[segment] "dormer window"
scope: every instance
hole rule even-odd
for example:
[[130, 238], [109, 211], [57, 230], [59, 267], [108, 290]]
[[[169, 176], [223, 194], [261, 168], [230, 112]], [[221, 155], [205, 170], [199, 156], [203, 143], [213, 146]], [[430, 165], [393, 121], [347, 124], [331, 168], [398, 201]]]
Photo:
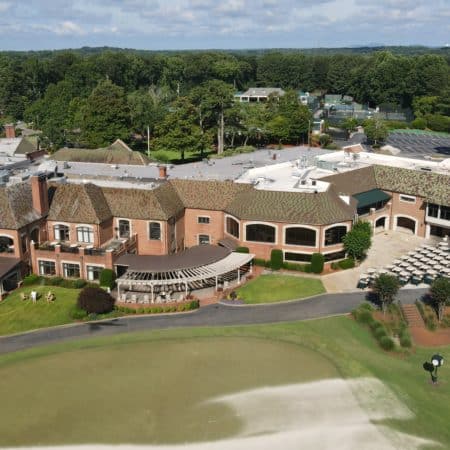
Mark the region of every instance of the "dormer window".
[[92, 243], [94, 242], [93, 231], [91, 227], [83, 226], [79, 226], [81, 227], [77, 227], [77, 240], [78, 242], [87, 243]]

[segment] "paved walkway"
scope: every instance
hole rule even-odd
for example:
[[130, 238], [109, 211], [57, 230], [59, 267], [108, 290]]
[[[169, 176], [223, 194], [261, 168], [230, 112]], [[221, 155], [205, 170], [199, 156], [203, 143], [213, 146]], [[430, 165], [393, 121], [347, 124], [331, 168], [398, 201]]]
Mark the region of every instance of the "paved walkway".
[[368, 253], [367, 257], [358, 267], [322, 276], [322, 281], [328, 293], [335, 293], [350, 292], [355, 290], [361, 273], [365, 273], [369, 267], [378, 268], [391, 264], [394, 259], [396, 259], [419, 246], [427, 241], [423, 238], [411, 234], [407, 232], [395, 231], [386, 231], [374, 235], [372, 246]]
[[[281, 303], [243, 306], [210, 305], [193, 312], [173, 315], [138, 316], [121, 318], [107, 321], [86, 323], [49, 328], [11, 336], [0, 337], [0, 354], [68, 340], [100, 336], [108, 336], [120, 333], [148, 330], [187, 327], [237, 326], [242, 325], [275, 323], [296, 321], [327, 317], [333, 315], [347, 314], [365, 299], [365, 293], [360, 292], [346, 294], [322, 295], [302, 300]], [[426, 290], [401, 290], [398, 297], [403, 303], [412, 303], [423, 294]]]

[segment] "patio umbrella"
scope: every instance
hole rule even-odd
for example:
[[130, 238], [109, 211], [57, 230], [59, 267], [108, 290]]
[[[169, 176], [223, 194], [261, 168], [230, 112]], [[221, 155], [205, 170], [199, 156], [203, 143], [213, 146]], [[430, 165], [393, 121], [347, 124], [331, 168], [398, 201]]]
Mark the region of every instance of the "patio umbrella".
[[388, 272], [388, 270], [384, 268], [382, 268], [378, 270], [378, 273], [383, 274], [387, 274]]
[[392, 264], [396, 265], [400, 263], [401, 261], [398, 259], [396, 259], [392, 261]]
[[437, 273], [437, 271], [433, 269], [430, 269], [426, 272], [428, 272], [428, 274], [432, 275], [436, 275]]
[[410, 273], [405, 271], [401, 271], [400, 274], [400, 276], [405, 277], [411, 276], [410, 275]]
[[373, 274], [377, 272], [378, 271], [374, 268], [368, 268], [367, 271], [369, 274]]

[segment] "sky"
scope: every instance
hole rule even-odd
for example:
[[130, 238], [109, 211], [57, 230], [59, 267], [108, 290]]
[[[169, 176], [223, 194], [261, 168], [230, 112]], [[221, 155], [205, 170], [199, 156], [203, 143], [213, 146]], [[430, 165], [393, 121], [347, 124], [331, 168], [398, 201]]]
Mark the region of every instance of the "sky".
[[107, 46], [153, 50], [184, 49], [297, 48], [362, 46], [367, 45], [413, 45], [444, 46], [450, 43], [450, 0], [193, 0], [0, 0], [0, 50], [30, 50], [72, 48], [87, 46]]

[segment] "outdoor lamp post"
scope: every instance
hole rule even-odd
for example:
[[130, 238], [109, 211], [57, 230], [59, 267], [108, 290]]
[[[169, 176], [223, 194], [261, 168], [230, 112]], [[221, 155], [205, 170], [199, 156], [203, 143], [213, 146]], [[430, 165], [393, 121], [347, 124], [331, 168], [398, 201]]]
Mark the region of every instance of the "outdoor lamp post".
[[433, 384], [437, 383], [437, 374], [438, 368], [442, 366], [444, 362], [444, 358], [440, 355], [438, 354], [432, 355], [431, 362], [434, 368], [434, 375], [433, 373], [431, 374], [432, 380]]

